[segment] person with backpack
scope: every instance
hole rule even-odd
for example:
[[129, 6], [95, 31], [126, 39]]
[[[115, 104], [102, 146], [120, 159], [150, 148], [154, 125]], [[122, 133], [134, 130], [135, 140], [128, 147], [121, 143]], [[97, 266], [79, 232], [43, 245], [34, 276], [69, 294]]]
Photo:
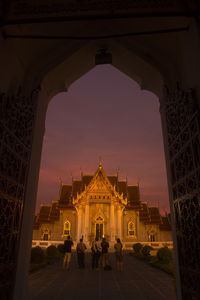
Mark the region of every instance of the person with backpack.
[[83, 241], [83, 238], [81, 238], [79, 243], [78, 243], [76, 248], [77, 254], [77, 256], [79, 268], [85, 268], [85, 250], [87, 249], [86, 246]]
[[109, 244], [106, 240], [106, 238], [103, 238], [101, 243], [102, 253], [102, 265], [104, 269], [106, 266], [108, 266], [108, 252]]
[[96, 238], [92, 243], [92, 248], [91, 246], [92, 254], [92, 269], [95, 269], [96, 267], [96, 270], [99, 270], [99, 260], [101, 253], [101, 248], [100, 241], [99, 243], [97, 236]]
[[122, 250], [123, 246], [119, 238], [118, 237], [116, 241], [118, 242], [114, 245], [115, 252], [116, 262], [116, 270], [118, 271], [122, 271], [123, 267], [123, 257]]
[[68, 239], [64, 241], [64, 253], [65, 251], [63, 262], [63, 269], [67, 268], [65, 269], [69, 270], [69, 266], [71, 259], [71, 247], [73, 246], [73, 242], [70, 237], [69, 235], [67, 238]]

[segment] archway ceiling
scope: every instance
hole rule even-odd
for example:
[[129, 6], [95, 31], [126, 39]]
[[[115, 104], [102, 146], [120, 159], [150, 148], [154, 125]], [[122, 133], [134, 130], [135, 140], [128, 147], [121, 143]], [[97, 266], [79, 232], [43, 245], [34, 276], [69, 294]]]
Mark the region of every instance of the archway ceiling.
[[[25, 72], [24, 79], [30, 83], [27, 83], [31, 86], [44, 80], [47, 87], [47, 77], [53, 79], [57, 75], [59, 70], [60, 83], [54, 83], [54, 88], [51, 81], [51, 91], [47, 91], [51, 98], [55, 93], [65, 90], [75, 80], [95, 66], [94, 63], [94, 57], [98, 49], [104, 47], [113, 54], [113, 65], [123, 72], [124, 72], [138, 82], [142, 88], [151, 90], [159, 96], [160, 92], [158, 86], [163, 80], [172, 81], [171, 74], [177, 78], [178, 72], [178, 66], [175, 62], [179, 61], [180, 53], [179, 41], [176, 33], [150, 35], [125, 38], [93, 41], [67, 40], [23, 40], [19, 39], [10, 41], [13, 45], [16, 54], [24, 66]], [[110, 20], [56, 23], [34, 24], [30, 24], [15, 26], [10, 25], [6, 27], [6, 33], [38, 35], [63, 35], [78, 36], [82, 35], [87, 36], [93, 36], [135, 32], [140, 31], [158, 30], [162, 29], [188, 26], [188, 21], [185, 17], [173, 18], [158, 18], [150, 19], [146, 18], [140, 19]], [[62, 72], [65, 73], [65, 81], [62, 77]], [[76, 64], [72, 62], [76, 60]]]

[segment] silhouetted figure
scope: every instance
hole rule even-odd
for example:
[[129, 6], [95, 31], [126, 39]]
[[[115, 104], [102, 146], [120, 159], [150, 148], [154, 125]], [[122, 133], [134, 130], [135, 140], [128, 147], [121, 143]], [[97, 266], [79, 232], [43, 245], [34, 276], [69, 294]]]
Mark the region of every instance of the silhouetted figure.
[[118, 271], [122, 271], [123, 267], [123, 255], [122, 250], [123, 246], [119, 238], [117, 238], [117, 242], [114, 246], [115, 251], [116, 263], [116, 270]]
[[79, 243], [78, 243], [76, 248], [77, 254], [77, 256], [79, 268], [84, 268], [85, 266], [85, 250], [87, 249], [85, 244], [83, 242], [83, 238], [81, 238]]
[[73, 245], [73, 243], [69, 235], [67, 238], [68, 239], [64, 241], [64, 253], [65, 251], [63, 262], [63, 269], [67, 268], [65, 269], [69, 270], [69, 266], [71, 259], [71, 248]]
[[101, 247], [100, 240], [99, 242], [97, 237], [95, 240], [95, 241], [92, 242], [92, 248], [91, 246], [92, 254], [92, 269], [96, 268], [98, 271], [99, 267], [99, 261], [101, 253]]
[[103, 238], [101, 243], [102, 253], [102, 264], [103, 268], [108, 265], [108, 252], [109, 244], [106, 240], [106, 238]]

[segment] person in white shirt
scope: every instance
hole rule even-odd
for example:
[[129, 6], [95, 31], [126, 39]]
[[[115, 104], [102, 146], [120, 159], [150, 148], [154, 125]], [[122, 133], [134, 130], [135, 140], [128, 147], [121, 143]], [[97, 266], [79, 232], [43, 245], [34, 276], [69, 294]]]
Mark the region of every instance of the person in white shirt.
[[116, 270], [118, 271], [122, 271], [123, 267], [123, 257], [122, 250], [123, 246], [119, 238], [117, 238], [117, 242], [114, 246], [115, 251], [116, 263]]

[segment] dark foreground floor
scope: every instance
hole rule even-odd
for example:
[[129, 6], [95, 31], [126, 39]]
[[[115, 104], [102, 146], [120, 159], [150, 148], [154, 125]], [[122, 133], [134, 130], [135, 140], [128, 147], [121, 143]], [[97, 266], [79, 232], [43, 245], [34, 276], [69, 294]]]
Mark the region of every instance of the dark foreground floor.
[[[86, 253], [86, 268], [83, 270], [78, 269], [75, 254], [73, 252], [70, 271], [63, 271], [61, 268], [61, 264], [51, 265], [37, 272], [30, 275], [29, 280], [29, 289], [27, 297], [28, 300], [59, 300], [66, 299], [80, 300], [85, 299], [90, 300], [117, 300], [128, 299], [142, 300], [146, 299], [151, 300], [159, 300], [161, 299], [172, 300], [176, 299], [174, 279], [169, 275], [159, 270], [153, 268], [149, 266], [144, 262], [136, 260], [134, 257], [127, 255], [124, 256], [124, 270], [121, 272], [116, 272], [115, 268], [111, 271], [97, 271], [92, 270], [90, 265], [91, 255]], [[113, 253], [110, 257], [110, 262], [113, 267], [115, 266]]]

